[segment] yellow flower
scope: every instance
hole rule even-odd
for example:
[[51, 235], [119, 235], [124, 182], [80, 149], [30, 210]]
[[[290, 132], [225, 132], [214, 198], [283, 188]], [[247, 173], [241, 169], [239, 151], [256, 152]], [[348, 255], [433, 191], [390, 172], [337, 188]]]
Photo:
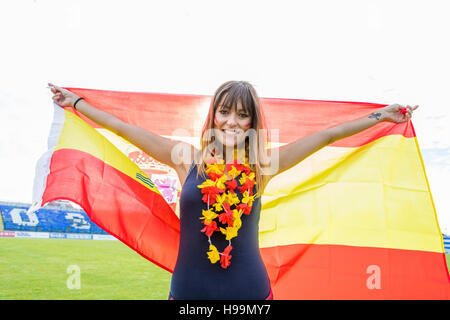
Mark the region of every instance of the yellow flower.
[[206, 181], [199, 185], [198, 184], [198, 188], [202, 189], [203, 188], [207, 187], [211, 187], [215, 186], [215, 182], [209, 179], [206, 180]]
[[213, 164], [207, 164], [206, 174], [207, 172], [207, 174], [211, 172], [218, 173], [223, 173], [224, 169], [224, 165], [222, 164], [215, 163]]
[[219, 193], [216, 197], [216, 201], [213, 205], [215, 209], [216, 212], [219, 212], [223, 210], [223, 208], [222, 204], [226, 201], [227, 197], [227, 196], [225, 193], [221, 195]]
[[240, 184], [243, 185], [247, 179], [247, 178], [251, 180], [254, 180], [255, 176], [255, 173], [253, 172], [252, 171], [248, 177], [245, 173], [242, 173], [242, 177], [239, 180]]
[[230, 240], [235, 237], [237, 236], [237, 234], [238, 228], [232, 227], [227, 227], [226, 229], [222, 228], [220, 228], [220, 231], [224, 234], [226, 235], [226, 240]]
[[239, 198], [236, 193], [230, 192], [228, 192], [227, 195], [227, 200], [229, 201], [227, 201], [230, 205], [231, 206], [235, 204], [239, 204], [240, 202]]
[[233, 216], [234, 218], [233, 223], [233, 227], [237, 229], [239, 229], [241, 227], [242, 223], [240, 216], [242, 211], [242, 209], [236, 210], [238, 209], [233, 209]]
[[209, 260], [210, 258], [211, 263], [216, 263], [219, 259], [220, 261], [220, 256], [218, 251], [216, 247], [214, 245], [210, 245], [209, 248], [210, 251], [207, 252], [208, 258]]
[[225, 184], [224, 184], [227, 179], [227, 177], [228, 176], [224, 175], [222, 176], [215, 181], [216, 182], [216, 186], [217, 188], [225, 190], [226, 188]]
[[232, 166], [232, 169], [227, 172], [227, 175], [233, 179], [235, 179], [241, 172], [236, 169], [236, 167]]
[[245, 191], [243, 194], [243, 196], [242, 203], [249, 204], [247, 205], [252, 206], [252, 204], [254, 200], [255, 195], [251, 196], [250, 197], [248, 191]]
[[219, 216], [214, 212], [211, 210], [213, 209], [208, 209], [210, 210], [202, 210], [203, 217], [198, 218], [201, 219], [205, 219], [205, 224], [209, 224], [213, 221], [212, 220]]

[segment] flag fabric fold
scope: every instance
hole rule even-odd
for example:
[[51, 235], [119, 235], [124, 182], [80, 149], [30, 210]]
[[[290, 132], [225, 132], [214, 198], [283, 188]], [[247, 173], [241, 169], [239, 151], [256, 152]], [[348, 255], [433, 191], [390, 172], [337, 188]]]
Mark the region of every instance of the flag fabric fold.
[[[288, 170], [276, 176], [269, 182], [263, 195], [259, 234], [260, 250], [270, 278], [275, 299], [450, 299], [450, 281], [445, 258], [443, 241], [416, 136], [411, 122], [399, 124], [382, 122], [364, 131], [323, 148]], [[181, 186], [174, 170], [160, 163], [122, 138], [99, 126], [76, 111], [55, 105], [54, 119], [49, 137], [49, 149], [38, 161], [34, 186], [31, 212], [56, 199], [66, 199], [79, 204], [96, 224], [154, 263], [172, 273], [177, 258], [179, 235], [179, 214], [178, 202]], [[188, 142], [199, 148], [200, 129], [208, 111], [211, 97], [194, 95], [139, 93], [67, 88], [98, 108], [110, 113], [127, 122], [168, 138]], [[270, 129], [278, 129], [278, 141], [269, 147], [274, 147], [289, 143], [314, 132], [367, 115], [383, 105], [370, 103], [262, 98], [261, 102]]]

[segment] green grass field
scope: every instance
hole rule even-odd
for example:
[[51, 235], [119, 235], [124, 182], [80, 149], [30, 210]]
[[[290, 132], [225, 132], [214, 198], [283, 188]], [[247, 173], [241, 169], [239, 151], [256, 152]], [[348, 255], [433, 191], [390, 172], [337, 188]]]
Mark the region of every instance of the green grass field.
[[[51, 239], [0, 238], [0, 300], [11, 299], [78, 299], [99, 300], [103, 299], [166, 300], [169, 292], [171, 274], [148, 261], [119, 241], [106, 241]], [[67, 289], [67, 279], [72, 275], [66, 272], [69, 265], [76, 265], [80, 268], [81, 289]], [[450, 255], [446, 255], [447, 265], [450, 266]]]
[[[150, 262], [119, 241], [107, 241], [50, 239], [0, 238], [0, 300], [15, 299], [80, 299], [99, 300], [103, 299], [166, 300], [169, 292], [171, 274]], [[70, 265], [78, 265], [80, 272], [81, 285], [80, 289], [68, 289], [66, 281], [72, 275], [66, 271]]]

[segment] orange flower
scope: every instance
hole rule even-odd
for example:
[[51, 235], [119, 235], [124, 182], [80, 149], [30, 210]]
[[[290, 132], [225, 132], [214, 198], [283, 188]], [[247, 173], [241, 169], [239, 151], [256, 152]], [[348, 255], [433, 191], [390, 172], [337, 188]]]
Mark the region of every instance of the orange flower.
[[236, 179], [232, 179], [234, 180], [228, 181], [225, 182], [226, 186], [226, 190], [230, 190], [232, 192], [236, 192], [233, 190], [237, 188], [237, 183]]
[[219, 222], [232, 226], [233, 220], [233, 212], [230, 208], [230, 207], [229, 203], [223, 203], [223, 207], [225, 211], [225, 212], [219, 215]]
[[239, 170], [244, 172], [245, 174], [249, 175], [251, 173], [251, 169], [247, 166], [245, 165], [241, 165], [241, 168], [240, 166]]
[[232, 248], [232, 246], [230, 245], [226, 247], [222, 254], [220, 259], [221, 265], [221, 267], [225, 269], [230, 265], [230, 261], [232, 257], [229, 253], [231, 252]]
[[250, 214], [251, 210], [251, 206], [247, 205], [249, 204], [242, 203], [237, 206], [237, 209], [241, 209], [243, 214], [248, 215]]
[[221, 174], [219, 174], [215, 172], [211, 172], [209, 173], [208, 174], [209, 178], [213, 181], [215, 181], [223, 175]]
[[209, 195], [210, 194], [204, 194], [202, 198], [202, 200], [206, 203], [210, 205], [214, 204], [216, 201], [217, 194], [213, 194]]
[[206, 225], [201, 231], [201, 232], [205, 232], [206, 236], [210, 237], [214, 232], [214, 231], [218, 231], [220, 229], [217, 227], [217, 223], [214, 221], [210, 222], [212, 223]]

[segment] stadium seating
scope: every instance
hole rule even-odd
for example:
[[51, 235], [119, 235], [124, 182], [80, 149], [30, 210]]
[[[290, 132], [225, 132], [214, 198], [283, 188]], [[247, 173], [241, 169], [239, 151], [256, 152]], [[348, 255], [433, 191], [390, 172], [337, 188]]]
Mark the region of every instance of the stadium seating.
[[29, 206], [17, 204], [17, 205], [0, 204], [0, 212], [2, 217], [4, 230], [13, 231], [53, 232], [70, 233], [108, 234], [89, 219], [86, 213], [80, 210], [56, 208], [42, 208], [32, 214], [27, 215], [27, 210]]

